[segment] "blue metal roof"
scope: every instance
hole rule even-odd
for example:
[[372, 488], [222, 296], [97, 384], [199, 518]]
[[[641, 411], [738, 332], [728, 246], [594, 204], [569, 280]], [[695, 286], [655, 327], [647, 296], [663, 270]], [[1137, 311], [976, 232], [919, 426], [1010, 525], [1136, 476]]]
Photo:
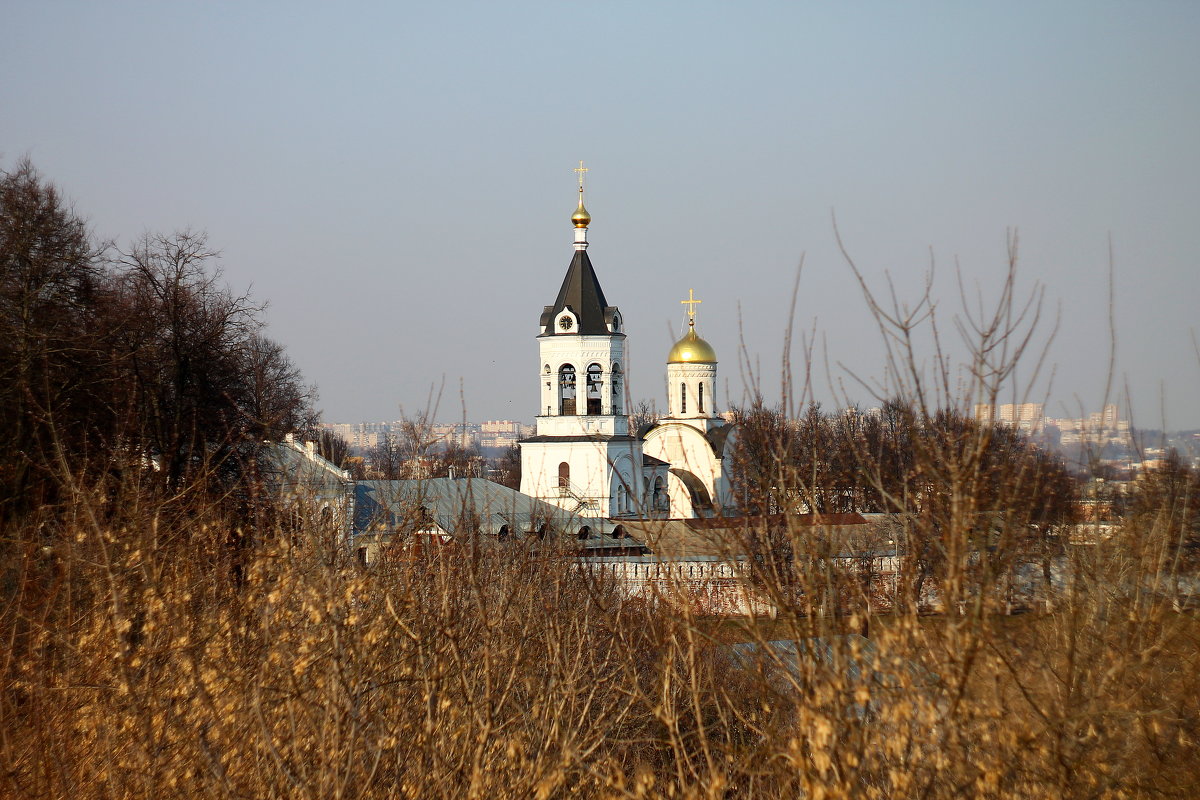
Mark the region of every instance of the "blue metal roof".
[[612, 537], [619, 525], [602, 518], [582, 517], [523, 493], [482, 478], [432, 478], [418, 480], [360, 481], [355, 484], [355, 509], [354, 530], [355, 534], [379, 531], [393, 531], [404, 526], [413, 529], [431, 521], [449, 535], [474, 531], [495, 536], [506, 534], [519, 538], [531, 535], [554, 534], [576, 538], [585, 527], [590, 536], [580, 542], [586, 549], [629, 546], [629, 539]]

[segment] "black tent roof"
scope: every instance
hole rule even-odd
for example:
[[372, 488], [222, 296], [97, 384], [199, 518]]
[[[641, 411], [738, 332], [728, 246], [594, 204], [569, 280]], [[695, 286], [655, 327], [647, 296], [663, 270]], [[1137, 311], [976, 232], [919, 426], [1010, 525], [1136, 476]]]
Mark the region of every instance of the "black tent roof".
[[581, 249], [575, 251], [554, 304], [545, 308], [541, 318], [541, 325], [545, 327], [547, 336], [555, 334], [553, 321], [562, 310], [569, 309], [579, 322], [574, 332], [581, 334], [610, 334], [609, 324], [617, 311], [616, 307], [609, 306], [586, 251]]

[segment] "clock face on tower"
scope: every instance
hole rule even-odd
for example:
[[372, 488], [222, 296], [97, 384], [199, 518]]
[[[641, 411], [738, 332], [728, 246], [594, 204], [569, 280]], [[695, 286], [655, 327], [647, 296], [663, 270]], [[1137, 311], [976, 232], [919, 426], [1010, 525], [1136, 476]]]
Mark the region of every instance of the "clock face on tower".
[[572, 318], [568, 316], [564, 315], [559, 320], [559, 327], [564, 331], [568, 331], [572, 329], [574, 324]]

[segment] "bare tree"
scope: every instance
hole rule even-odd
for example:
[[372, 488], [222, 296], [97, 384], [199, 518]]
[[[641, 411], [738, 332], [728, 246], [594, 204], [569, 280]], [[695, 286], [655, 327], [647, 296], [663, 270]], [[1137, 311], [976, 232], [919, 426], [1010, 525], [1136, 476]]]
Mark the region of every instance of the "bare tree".
[[329, 429], [320, 429], [316, 439], [316, 447], [319, 455], [339, 468], [347, 469], [351, 457], [350, 448], [346, 440]]
[[111, 289], [107, 321], [118, 359], [129, 378], [131, 416], [126, 436], [139, 443], [145, 457], [152, 459], [167, 486], [177, 486], [196, 477], [235, 467], [245, 445], [313, 427], [312, 390], [303, 384], [299, 372], [280, 346], [260, 335], [262, 306], [245, 294], [234, 294], [223, 282], [205, 235], [184, 231], [170, 236], [146, 235], [119, 258]]
[[96, 402], [97, 383], [103, 379], [103, 362], [94, 333], [94, 306], [97, 287], [102, 277], [99, 255], [84, 222], [71, 208], [54, 185], [46, 182], [26, 158], [11, 170], [0, 172], [0, 422], [5, 432], [0, 445], [0, 478], [4, 486], [5, 505], [36, 505], [51, 498], [53, 486], [45, 481], [45, 468], [60, 448], [85, 450], [107, 426], [98, 419], [107, 406]]
[[636, 432], [655, 424], [659, 421], [660, 416], [654, 403], [644, 399], [638, 401], [630, 410], [628, 417], [630, 430]]
[[495, 461], [494, 465], [496, 482], [513, 489], [519, 489], [521, 478], [521, 451], [519, 445], [514, 444], [508, 447]]
[[405, 477], [405, 466], [407, 459], [398, 436], [390, 433], [381, 438], [377, 444], [367, 450], [365, 454], [365, 462], [368, 475], [374, 479], [389, 480], [397, 480]]

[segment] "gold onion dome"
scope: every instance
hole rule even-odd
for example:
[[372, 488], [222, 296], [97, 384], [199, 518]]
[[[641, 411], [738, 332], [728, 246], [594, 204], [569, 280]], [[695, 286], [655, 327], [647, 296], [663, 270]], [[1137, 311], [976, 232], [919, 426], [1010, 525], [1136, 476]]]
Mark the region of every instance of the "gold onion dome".
[[718, 363], [715, 351], [710, 344], [696, 334], [694, 327], [690, 327], [688, 332], [670, 350], [667, 361], [669, 363]]
[[576, 228], [586, 228], [590, 223], [591, 219], [590, 215], [584, 206], [583, 200], [581, 195], [578, 207], [575, 212], [571, 217], [573, 224]]

